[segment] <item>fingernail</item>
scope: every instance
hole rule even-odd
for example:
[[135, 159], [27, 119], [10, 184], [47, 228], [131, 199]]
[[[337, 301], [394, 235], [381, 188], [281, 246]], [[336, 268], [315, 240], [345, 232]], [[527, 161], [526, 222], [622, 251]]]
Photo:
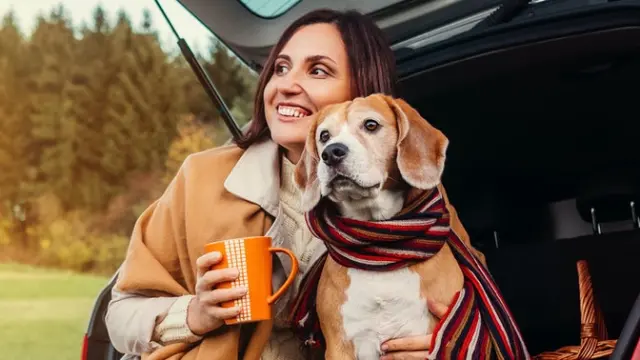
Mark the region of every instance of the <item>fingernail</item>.
[[387, 344], [383, 344], [381, 347], [382, 352], [383, 351], [387, 351], [388, 350], [388, 346]]
[[247, 287], [243, 286], [241, 286], [237, 288], [238, 293], [243, 294], [247, 293], [248, 291]]
[[220, 258], [221, 257], [221, 253], [216, 251], [211, 253], [213, 254], [211, 255], [214, 260], [216, 260]]

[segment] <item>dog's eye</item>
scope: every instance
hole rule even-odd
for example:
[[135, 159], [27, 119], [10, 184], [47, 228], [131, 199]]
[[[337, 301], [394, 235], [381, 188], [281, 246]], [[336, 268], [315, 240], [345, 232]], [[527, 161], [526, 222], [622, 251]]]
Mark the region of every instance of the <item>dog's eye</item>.
[[319, 138], [322, 143], [323, 143], [327, 142], [330, 138], [330, 135], [328, 131], [327, 130], [323, 130], [320, 134]]
[[374, 131], [379, 127], [379, 123], [376, 121], [371, 119], [367, 119], [366, 121], [365, 119], [364, 125], [365, 129], [369, 131]]

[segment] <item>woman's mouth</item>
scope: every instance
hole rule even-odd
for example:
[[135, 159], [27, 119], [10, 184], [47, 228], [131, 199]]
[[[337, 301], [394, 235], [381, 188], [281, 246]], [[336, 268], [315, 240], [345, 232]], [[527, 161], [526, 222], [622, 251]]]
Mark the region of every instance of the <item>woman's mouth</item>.
[[296, 106], [288, 105], [278, 105], [277, 110], [278, 114], [284, 117], [291, 118], [300, 118], [305, 117], [311, 115], [310, 111], [304, 108]]

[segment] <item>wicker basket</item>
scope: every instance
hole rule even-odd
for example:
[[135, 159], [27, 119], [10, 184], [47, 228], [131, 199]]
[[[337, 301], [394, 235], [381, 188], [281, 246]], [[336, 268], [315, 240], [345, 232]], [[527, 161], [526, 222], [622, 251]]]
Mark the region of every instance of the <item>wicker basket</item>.
[[581, 321], [581, 341], [580, 345], [574, 346], [566, 346], [554, 351], [545, 352], [533, 357], [536, 360], [582, 360], [599, 359], [604, 358], [612, 354], [617, 340], [608, 340], [607, 332], [602, 313], [594, 296], [591, 278], [586, 261], [580, 259], [577, 263], [580, 299]]

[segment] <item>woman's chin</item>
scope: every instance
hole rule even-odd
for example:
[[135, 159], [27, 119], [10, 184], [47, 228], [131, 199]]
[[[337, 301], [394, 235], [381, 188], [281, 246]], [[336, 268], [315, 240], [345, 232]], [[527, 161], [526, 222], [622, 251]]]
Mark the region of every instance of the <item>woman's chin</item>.
[[272, 140], [286, 150], [286, 152], [290, 152], [295, 153], [295, 156], [288, 156], [290, 159], [299, 157], [303, 150], [305, 145], [306, 137], [306, 133], [302, 134], [294, 134], [290, 133], [286, 134], [272, 132], [271, 136]]
[[272, 134], [272, 140], [284, 148], [289, 149], [304, 148], [306, 138], [306, 134]]

